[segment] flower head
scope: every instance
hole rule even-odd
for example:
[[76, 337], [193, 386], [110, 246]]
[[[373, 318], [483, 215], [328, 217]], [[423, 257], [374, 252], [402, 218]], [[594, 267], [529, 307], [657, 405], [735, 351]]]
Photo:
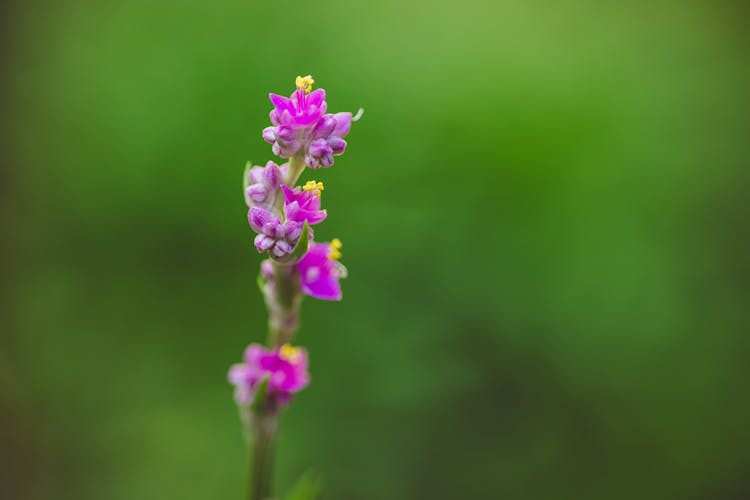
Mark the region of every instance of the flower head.
[[235, 386], [235, 398], [238, 404], [246, 405], [252, 402], [256, 389], [263, 379], [268, 377], [267, 395], [269, 408], [276, 409], [290, 401], [294, 393], [298, 392], [303, 389], [309, 384], [310, 378], [308, 372], [308, 355], [304, 349], [286, 344], [279, 348], [273, 349], [267, 349], [258, 344], [252, 344], [245, 350], [243, 363], [233, 365], [230, 369], [228, 376], [229, 381]]
[[301, 153], [307, 166], [312, 168], [329, 167], [334, 163], [333, 157], [343, 154], [348, 143], [343, 139], [351, 129], [351, 122], [359, 118], [347, 112], [326, 115], [327, 106], [324, 89], [311, 91], [314, 80], [309, 76], [296, 78], [297, 88], [289, 98], [274, 94], [268, 94], [274, 107], [270, 114], [272, 126], [263, 129], [263, 138], [271, 144], [274, 154], [286, 158]]
[[324, 188], [323, 183], [319, 182], [310, 181], [302, 187], [296, 187], [291, 189], [284, 185], [281, 186], [285, 199], [285, 203], [284, 210], [287, 220], [295, 221], [301, 223], [307, 221], [310, 226], [321, 222], [327, 217], [327, 212], [320, 209], [321, 201], [321, 194]]
[[308, 251], [296, 265], [299, 275], [301, 291], [305, 294], [322, 300], [341, 300], [342, 294], [339, 279], [346, 277], [346, 268], [338, 260], [341, 256], [340, 249], [342, 245], [337, 238], [328, 243], [312, 243]]
[[324, 115], [327, 108], [325, 97], [326, 93], [322, 88], [311, 92], [314, 81], [310, 75], [296, 78], [296, 89], [289, 98], [272, 93], [268, 95], [274, 107], [270, 114], [271, 122], [277, 126], [287, 126], [295, 130], [312, 126]]

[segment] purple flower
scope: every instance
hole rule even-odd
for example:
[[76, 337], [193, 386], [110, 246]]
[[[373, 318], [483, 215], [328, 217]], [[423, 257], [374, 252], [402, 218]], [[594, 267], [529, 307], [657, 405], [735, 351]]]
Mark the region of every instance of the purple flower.
[[325, 99], [325, 92], [322, 88], [310, 93], [314, 80], [309, 76], [296, 78], [296, 89], [289, 98], [272, 93], [268, 95], [275, 108], [270, 112], [271, 127], [266, 127], [263, 131], [263, 139], [272, 144], [274, 154], [283, 157], [291, 157], [304, 146], [304, 141], [309, 132], [325, 113], [327, 106]]
[[310, 92], [314, 80], [309, 76], [296, 78], [297, 90], [288, 98], [274, 94], [269, 95], [274, 107], [270, 115], [272, 126], [263, 129], [263, 138], [272, 145], [273, 154], [287, 158], [299, 153], [304, 157], [305, 164], [310, 168], [330, 167], [334, 161], [333, 157], [343, 154], [348, 143], [342, 138], [349, 133], [352, 121], [356, 121], [360, 115], [353, 117], [351, 113], [345, 112], [333, 114], [326, 114], [325, 90], [320, 89]]
[[328, 243], [312, 243], [308, 251], [296, 265], [300, 278], [300, 289], [305, 294], [322, 300], [341, 300], [342, 296], [339, 280], [346, 277], [346, 269], [338, 260], [341, 256], [340, 249], [342, 245], [337, 238]]
[[230, 369], [228, 376], [229, 382], [235, 386], [235, 401], [241, 405], [246, 405], [252, 402], [257, 387], [264, 378], [268, 377], [267, 396], [267, 403], [273, 411], [291, 400], [293, 394], [303, 389], [309, 384], [310, 378], [308, 372], [308, 353], [303, 349], [286, 344], [279, 348], [269, 350], [258, 344], [252, 344], [245, 350], [243, 363], [233, 365]]
[[296, 89], [289, 98], [272, 93], [268, 95], [275, 108], [270, 113], [271, 122], [276, 126], [287, 126], [294, 130], [311, 127], [325, 114], [327, 107], [325, 99], [326, 92], [322, 89], [311, 92], [314, 81], [309, 75], [305, 77], [296, 77]]
[[283, 222], [277, 217], [267, 210], [261, 207], [252, 206], [248, 212], [248, 220], [250, 225], [258, 234], [254, 240], [254, 244], [259, 252], [264, 252], [268, 251], [273, 257], [281, 257], [291, 252], [300, 236], [303, 224], [297, 221], [289, 220]]
[[326, 211], [320, 209], [321, 201], [321, 193], [324, 187], [322, 182], [308, 181], [302, 188], [298, 187], [291, 189], [284, 185], [281, 186], [285, 199], [285, 205], [284, 210], [286, 219], [302, 223], [306, 220], [309, 225], [317, 224], [323, 221], [327, 215]]
[[255, 166], [247, 170], [244, 184], [247, 186], [245, 190], [245, 199], [248, 207], [255, 206], [263, 206], [267, 207], [273, 204], [276, 193], [280, 185], [281, 179], [289, 164], [285, 164], [280, 167], [272, 161], [268, 161], [265, 167]]

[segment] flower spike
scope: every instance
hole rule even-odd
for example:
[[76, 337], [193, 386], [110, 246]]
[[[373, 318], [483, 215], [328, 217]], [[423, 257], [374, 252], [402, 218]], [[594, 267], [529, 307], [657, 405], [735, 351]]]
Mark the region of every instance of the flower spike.
[[309, 385], [308, 354], [304, 348], [292, 345], [292, 341], [300, 322], [300, 305], [304, 295], [323, 300], [337, 301], [342, 299], [340, 280], [346, 277], [348, 270], [340, 263], [342, 243], [337, 237], [327, 243], [315, 241], [313, 228], [327, 219], [328, 212], [321, 207], [324, 182], [313, 180], [297, 184], [306, 166], [314, 169], [333, 166], [334, 158], [345, 152], [351, 125], [362, 117], [362, 108], [354, 116], [348, 112], [328, 113], [325, 89], [313, 89], [314, 80], [311, 75], [295, 77], [295, 89], [289, 97], [271, 93], [269, 97], [273, 107], [269, 115], [271, 125], [262, 131], [263, 140], [271, 144], [274, 155], [288, 159], [288, 163], [278, 164], [271, 161], [262, 166], [248, 163], [243, 174], [243, 194], [247, 209], [248, 224], [254, 233], [253, 243], [259, 253], [265, 254], [256, 280], [268, 311], [268, 344], [251, 343], [245, 350], [242, 362], [231, 366], [228, 375], [242, 419], [253, 442], [252, 500], [279, 498], [271, 492], [270, 464], [273, 441], [278, 433], [279, 415], [292, 401], [297, 393]]

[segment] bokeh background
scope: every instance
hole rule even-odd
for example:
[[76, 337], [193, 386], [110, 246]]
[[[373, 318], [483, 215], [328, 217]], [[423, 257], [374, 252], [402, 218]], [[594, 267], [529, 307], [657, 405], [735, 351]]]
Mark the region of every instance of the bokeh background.
[[343, 303], [305, 302], [299, 340], [311, 353], [312, 384], [286, 413], [277, 458], [276, 490], [283, 494], [311, 466], [324, 477], [325, 499], [750, 499], [750, 260], [748, 253], [750, 129], [750, 48], [746, 10], [737, 2], [649, 2], [437, 0], [429, 2], [324, 0], [312, 2], [101, 0], [26, 0], [2, 4], [2, 311], [0, 323], [0, 497], [11, 499], [240, 499], [245, 495], [248, 456], [225, 373], [249, 342], [265, 339], [265, 312], [255, 282], [258, 263], [240, 189], [245, 160], [263, 163], [273, 156], [259, 134], [269, 118], [268, 91], [290, 94], [296, 75], [313, 73], [334, 111], [367, 109], [349, 137], [349, 151], [330, 169], [304, 175], [326, 183], [324, 202], [331, 216], [318, 230], [319, 239], [340, 236], [349, 273]]

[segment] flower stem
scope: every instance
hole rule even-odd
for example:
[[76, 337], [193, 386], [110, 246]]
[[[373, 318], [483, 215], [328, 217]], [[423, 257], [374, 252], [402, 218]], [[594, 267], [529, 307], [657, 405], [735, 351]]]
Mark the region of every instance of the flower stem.
[[304, 158], [302, 154], [296, 154], [290, 158], [287, 174], [283, 180], [283, 182], [287, 187], [292, 188], [298, 179], [305, 167]]
[[297, 278], [294, 273], [293, 265], [274, 262], [274, 286], [272, 299], [269, 303], [269, 337], [268, 342], [270, 347], [279, 347], [290, 341], [299, 324], [299, 308], [301, 300]]
[[273, 451], [274, 440], [278, 425], [278, 415], [272, 414], [261, 414], [253, 416], [250, 422], [250, 430], [252, 442], [251, 451], [251, 468], [250, 473], [251, 481], [249, 495], [249, 500], [266, 500], [271, 499], [272, 479]]
[[[268, 346], [278, 348], [290, 341], [299, 324], [299, 310], [301, 299], [298, 280], [295, 274], [293, 265], [273, 262], [274, 276], [274, 286], [265, 292], [269, 318]], [[249, 414], [247, 422], [252, 444], [251, 471], [251, 482], [249, 500], [271, 500], [273, 453], [274, 440], [278, 430], [279, 420], [278, 414], [267, 407], [261, 407]], [[292, 189], [305, 167], [304, 158], [301, 154], [290, 158], [287, 174], [281, 182]], [[283, 216], [283, 196], [277, 193], [277, 211]]]

